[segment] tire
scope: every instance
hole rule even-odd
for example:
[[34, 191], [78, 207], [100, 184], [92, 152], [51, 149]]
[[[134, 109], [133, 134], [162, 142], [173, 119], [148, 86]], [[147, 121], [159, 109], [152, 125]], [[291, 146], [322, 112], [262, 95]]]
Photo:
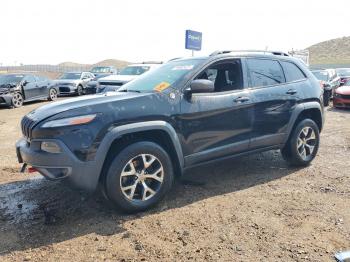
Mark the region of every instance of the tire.
[[330, 91], [324, 91], [324, 96], [323, 94], [324, 100], [324, 106], [329, 106], [330, 98]]
[[80, 84], [77, 88], [77, 95], [79, 96], [83, 95], [83, 88]]
[[23, 105], [24, 99], [22, 94], [18, 92], [16, 93], [14, 93], [11, 101], [11, 105], [16, 108], [22, 107]]
[[58, 99], [57, 98], [58, 94], [56, 89], [52, 88], [49, 90], [48, 100], [50, 101], [54, 101]]
[[145, 210], [157, 204], [166, 194], [172, 187], [174, 179], [174, 173], [172, 163], [170, 157], [164, 149], [158, 145], [152, 142], [138, 142], [128, 146], [115, 156], [108, 168], [104, 180], [104, 189], [108, 199], [117, 207], [129, 213], [131, 213]]
[[319, 129], [317, 125], [313, 120], [309, 119], [305, 119], [298, 123], [297, 125], [292, 132], [292, 133], [285, 146], [281, 151], [283, 158], [293, 166], [305, 166], [309, 165], [316, 155], [318, 151], [320, 140]]

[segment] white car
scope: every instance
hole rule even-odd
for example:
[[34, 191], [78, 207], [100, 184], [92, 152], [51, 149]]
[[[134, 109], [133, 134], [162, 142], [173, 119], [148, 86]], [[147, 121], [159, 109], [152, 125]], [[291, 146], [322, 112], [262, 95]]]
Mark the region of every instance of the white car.
[[95, 92], [99, 93], [109, 91], [113, 91], [118, 89], [123, 85], [131, 81], [139, 76], [144, 73], [159, 67], [162, 63], [144, 63], [140, 64], [133, 64], [126, 67], [119, 72], [119, 74], [115, 75], [111, 75], [98, 79], [97, 91]]

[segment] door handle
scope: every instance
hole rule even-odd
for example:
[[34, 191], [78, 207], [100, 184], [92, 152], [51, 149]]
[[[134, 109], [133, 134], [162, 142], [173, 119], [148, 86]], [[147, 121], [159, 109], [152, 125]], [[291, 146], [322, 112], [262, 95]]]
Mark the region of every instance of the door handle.
[[251, 99], [248, 97], [237, 97], [239, 98], [235, 98], [234, 101], [234, 102], [239, 103], [241, 103], [249, 101]]
[[291, 89], [287, 91], [286, 94], [293, 95], [297, 93], [297, 90], [293, 89]]

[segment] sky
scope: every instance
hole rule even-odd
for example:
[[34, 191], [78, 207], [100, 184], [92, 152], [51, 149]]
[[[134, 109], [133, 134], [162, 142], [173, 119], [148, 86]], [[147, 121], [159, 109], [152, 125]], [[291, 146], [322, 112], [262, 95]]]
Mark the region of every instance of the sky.
[[185, 30], [190, 29], [202, 32], [203, 36], [202, 51], [195, 52], [195, 56], [206, 55], [216, 50], [265, 49], [287, 51], [294, 49], [303, 49], [313, 44], [326, 40], [350, 35], [350, 0], [245, 0], [241, 1], [229, 0], [203, 1], [197, 0], [138, 0], [4, 0], [0, 1], [0, 65], [29, 64], [55, 64], [68, 61], [91, 64], [110, 58], [136, 62], [153, 60], [162, 61], [177, 57], [191, 56], [191, 51], [185, 49]]

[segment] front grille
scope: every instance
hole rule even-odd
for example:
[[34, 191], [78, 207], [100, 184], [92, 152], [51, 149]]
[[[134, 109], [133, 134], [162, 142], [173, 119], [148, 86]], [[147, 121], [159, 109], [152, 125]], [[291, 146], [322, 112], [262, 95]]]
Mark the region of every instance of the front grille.
[[22, 119], [21, 124], [22, 133], [26, 138], [31, 139], [32, 134], [32, 130], [36, 122], [26, 116], [25, 115]]
[[63, 93], [66, 92], [70, 92], [70, 88], [66, 87], [59, 87], [59, 91]]
[[121, 86], [125, 83], [121, 82], [100, 82], [100, 85], [106, 85], [117, 86]]
[[337, 97], [344, 99], [350, 99], [350, 95], [347, 95], [337, 94]]

